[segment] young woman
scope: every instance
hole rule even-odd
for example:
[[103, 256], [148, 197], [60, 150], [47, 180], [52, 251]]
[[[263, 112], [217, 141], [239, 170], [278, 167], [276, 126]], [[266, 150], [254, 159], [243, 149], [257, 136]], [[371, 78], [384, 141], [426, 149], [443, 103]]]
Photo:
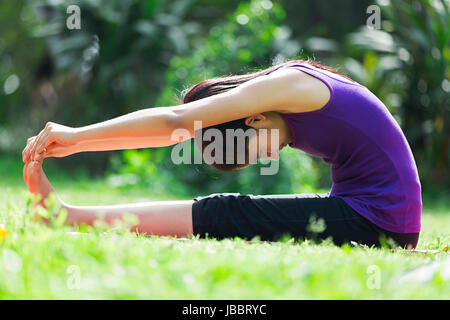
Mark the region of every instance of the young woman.
[[[331, 165], [333, 185], [329, 194], [293, 195], [264, 195], [216, 194], [191, 200], [142, 203], [110, 206], [74, 206], [61, 202], [68, 212], [68, 222], [74, 224], [84, 223], [91, 224], [98, 216], [99, 211], [103, 212], [105, 220], [111, 222], [126, 212], [137, 215], [140, 221], [134, 228], [145, 234], [188, 236], [193, 234], [221, 239], [236, 236], [248, 239], [259, 236], [261, 240], [276, 240], [286, 233], [299, 240], [309, 236], [308, 227], [312, 216], [325, 222], [325, 229], [315, 236], [320, 239], [331, 237], [337, 245], [352, 241], [370, 246], [380, 246], [383, 238], [390, 238], [402, 247], [415, 248], [419, 237], [421, 212], [421, 187], [413, 155], [402, 131], [383, 103], [365, 87], [317, 63], [300, 60], [291, 60], [252, 74], [229, 76], [205, 80], [192, 87], [185, 95], [182, 105], [144, 109], [106, 121], [78, 128], [49, 123], [38, 135], [29, 139], [23, 154], [25, 180], [31, 193], [40, 193], [44, 200], [53, 190], [41, 168], [42, 160], [47, 157], [62, 157], [78, 152], [169, 146], [178, 143], [170, 138], [175, 129], [184, 128], [190, 133], [185, 139], [194, 138], [194, 121], [202, 121], [202, 131], [214, 128], [227, 135], [226, 129], [255, 129], [258, 134], [245, 139], [245, 162], [211, 163], [220, 170], [240, 169], [254, 162], [249, 150], [258, 149], [257, 158], [277, 158], [279, 149], [287, 145], [322, 159]], [[223, 156], [236, 160], [239, 152], [236, 146], [231, 152], [223, 146]], [[279, 140], [275, 148], [272, 144], [271, 133], [276, 128]], [[200, 148], [204, 151], [212, 141], [204, 140]], [[261, 139], [263, 130], [267, 132], [267, 139]]]

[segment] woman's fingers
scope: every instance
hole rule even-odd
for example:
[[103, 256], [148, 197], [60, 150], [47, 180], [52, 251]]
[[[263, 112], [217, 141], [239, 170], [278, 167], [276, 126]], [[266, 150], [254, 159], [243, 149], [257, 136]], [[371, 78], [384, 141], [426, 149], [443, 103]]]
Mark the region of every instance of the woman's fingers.
[[41, 137], [42, 135], [42, 134], [41, 132], [33, 142], [30, 148], [29, 152], [32, 159], [33, 159], [35, 153], [34, 151], [36, 147], [36, 145]]
[[30, 158], [30, 152], [29, 152], [33, 142], [36, 138], [38, 136], [34, 136], [27, 139], [27, 144], [22, 153], [23, 159], [24, 162], [28, 162]]
[[30, 151], [32, 158], [36, 156], [37, 154], [37, 147], [41, 145], [47, 141], [47, 138], [49, 134], [48, 130], [44, 129], [46, 131], [41, 132], [35, 141], [34, 140], [33, 146]]
[[50, 138], [51, 138], [51, 133], [49, 132], [47, 133], [46, 133], [36, 145], [35, 154], [37, 154], [41, 153], [46, 146], [52, 142]]
[[44, 158], [44, 153], [42, 152], [43, 153], [39, 153], [34, 156], [33, 161], [42, 162], [45, 157]]
[[36, 144], [42, 136], [44, 132], [45, 132], [47, 127], [44, 128], [44, 129], [39, 132], [41, 133], [39, 133], [31, 144], [30, 148], [29, 149], [30, 156], [32, 156], [34, 154], [34, 150], [36, 146]]
[[27, 157], [28, 159], [27, 152], [27, 147], [25, 147], [22, 153], [22, 156], [23, 162], [27, 162]]

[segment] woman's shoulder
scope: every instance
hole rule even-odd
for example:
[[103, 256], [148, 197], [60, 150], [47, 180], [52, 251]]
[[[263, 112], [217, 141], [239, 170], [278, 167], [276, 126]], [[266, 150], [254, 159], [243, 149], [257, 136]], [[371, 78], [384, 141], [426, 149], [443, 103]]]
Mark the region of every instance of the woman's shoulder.
[[278, 81], [280, 85], [272, 90], [281, 90], [283, 93], [283, 98], [280, 102], [283, 113], [297, 113], [315, 111], [320, 109], [328, 103], [332, 95], [330, 87], [320, 79], [301, 69], [303, 68], [293, 68], [289, 66], [287, 67], [283, 67], [271, 73], [270, 76]]

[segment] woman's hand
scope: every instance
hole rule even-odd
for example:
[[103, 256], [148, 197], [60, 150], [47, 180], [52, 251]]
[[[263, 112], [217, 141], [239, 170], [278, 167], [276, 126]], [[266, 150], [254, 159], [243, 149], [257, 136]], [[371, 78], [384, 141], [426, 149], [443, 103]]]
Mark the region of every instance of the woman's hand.
[[31, 160], [36, 161], [41, 161], [43, 158], [52, 156], [55, 157], [63, 157], [72, 154], [76, 152], [76, 146], [78, 142], [77, 130], [74, 128], [57, 124], [56, 123], [48, 122], [43, 130], [36, 136], [32, 137], [27, 140], [27, 145], [22, 153], [23, 161], [27, 162]]

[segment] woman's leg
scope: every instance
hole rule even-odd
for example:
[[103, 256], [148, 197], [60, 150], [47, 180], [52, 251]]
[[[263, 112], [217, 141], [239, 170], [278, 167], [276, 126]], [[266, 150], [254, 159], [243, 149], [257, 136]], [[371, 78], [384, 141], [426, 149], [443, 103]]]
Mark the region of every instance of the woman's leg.
[[138, 224], [131, 228], [132, 231], [137, 231], [141, 234], [152, 235], [168, 236], [187, 237], [193, 234], [192, 225], [192, 200], [186, 200], [184, 201], [171, 201], [151, 202], [128, 204], [101, 206], [75, 206], [66, 204], [62, 206], [67, 210], [68, 214], [67, 219], [70, 224], [79, 224], [83, 223], [91, 225], [100, 217], [108, 223], [113, 224], [115, 220], [120, 220], [123, 214], [127, 213], [135, 215], [139, 220]]
[[[128, 213], [133, 214], [138, 217], [139, 223], [132, 227], [132, 231], [138, 231], [140, 234], [185, 237], [193, 234], [192, 219], [192, 206], [194, 200], [152, 202], [128, 204], [103, 206], [75, 206], [67, 204], [58, 199], [61, 203], [62, 208], [66, 209], [68, 214], [67, 219], [68, 223], [77, 225], [82, 223], [90, 225], [100, 218], [111, 224], [116, 220], [121, 218], [124, 213]], [[40, 162], [34, 161], [26, 164], [24, 168], [24, 178], [30, 192], [34, 194], [40, 194], [42, 198], [39, 205], [46, 207], [44, 201], [54, 190], [44, 173]]]

